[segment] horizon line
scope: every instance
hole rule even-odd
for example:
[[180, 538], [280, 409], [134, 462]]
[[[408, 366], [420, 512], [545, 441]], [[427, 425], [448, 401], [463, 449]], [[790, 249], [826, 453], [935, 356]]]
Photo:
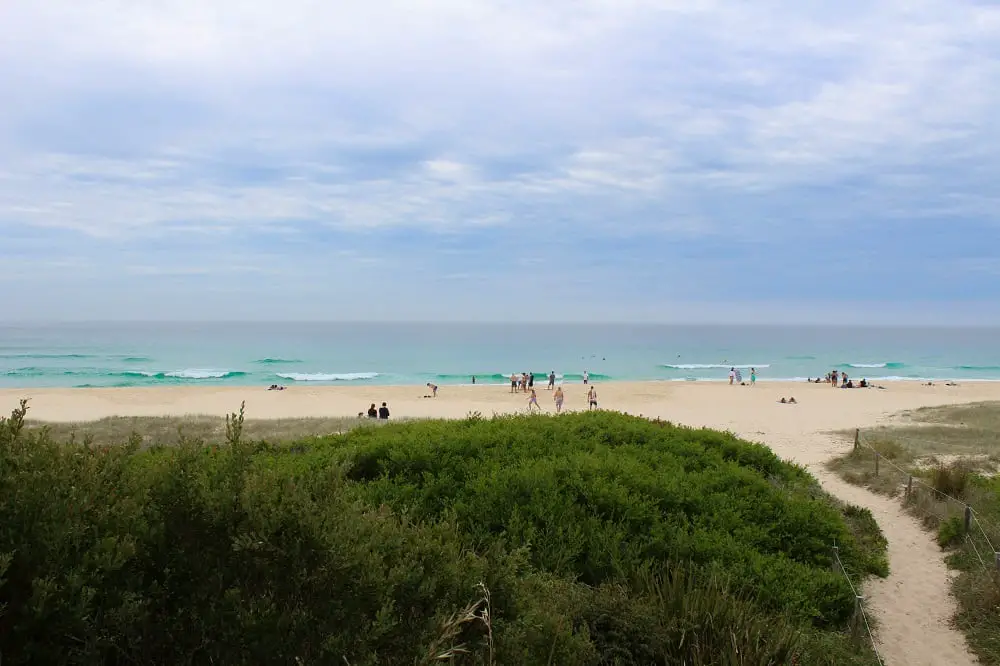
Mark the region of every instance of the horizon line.
[[556, 320], [534, 319], [513, 323], [508, 320], [421, 320], [401, 319], [397, 320], [377, 319], [146, 319], [96, 319], [36, 320], [29, 319], [13, 321], [0, 320], [0, 327], [37, 326], [106, 325], [169, 325], [174, 324], [223, 325], [401, 325], [507, 326], [518, 327], [525, 325], [612, 326], [680, 327], [725, 326], [754, 329], [792, 327], [835, 329], [854, 329], [860, 327], [874, 329], [964, 329], [973, 328], [1000, 329], [1000, 322], [980, 323], [959, 322], [955, 323], [912, 322], [896, 323], [869, 323], [842, 321], [831, 323], [823, 323], [810, 320], [769, 323], [734, 323], [730, 321], [711, 320], [691, 321], [609, 320], [602, 321], [588, 320]]

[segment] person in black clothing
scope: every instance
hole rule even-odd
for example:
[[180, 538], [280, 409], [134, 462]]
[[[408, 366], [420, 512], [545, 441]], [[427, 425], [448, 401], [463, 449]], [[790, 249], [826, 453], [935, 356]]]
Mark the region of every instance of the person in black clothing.
[[390, 413], [386, 402], [383, 402], [381, 406], [378, 410], [378, 418], [381, 420], [389, 420]]
[[548, 377], [548, 390], [552, 390], [555, 385], [556, 376], [553, 369], [550, 373]]
[[368, 417], [373, 419], [378, 417], [378, 411], [375, 404], [373, 402], [367, 412]]
[[528, 374], [528, 389], [529, 389], [533, 388], [535, 376], [534, 376], [533, 372]]

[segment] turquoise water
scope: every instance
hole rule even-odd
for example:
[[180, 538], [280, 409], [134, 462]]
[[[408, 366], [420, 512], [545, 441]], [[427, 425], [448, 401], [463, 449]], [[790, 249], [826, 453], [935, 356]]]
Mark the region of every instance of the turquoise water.
[[860, 328], [617, 325], [334, 324], [326, 323], [182, 324], [129, 324], [0, 325], [0, 387], [95, 387], [100, 386], [394, 384], [468, 384], [475, 375], [478, 383], [504, 383], [512, 372], [556, 373], [567, 381], [579, 380], [586, 369], [595, 380], [725, 381], [730, 366], [756, 367], [760, 381], [814, 377], [836, 368], [856, 378], [911, 379], [1000, 380], [1000, 330], [984, 328]]

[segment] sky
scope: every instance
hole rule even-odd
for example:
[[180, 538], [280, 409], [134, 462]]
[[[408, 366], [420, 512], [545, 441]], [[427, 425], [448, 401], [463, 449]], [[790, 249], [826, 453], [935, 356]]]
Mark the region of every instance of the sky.
[[1000, 323], [1000, 4], [969, 0], [800, 1], [494, 0], [270, 0], [4, 0], [0, 5], [0, 279], [3, 321], [147, 319], [546, 321]]

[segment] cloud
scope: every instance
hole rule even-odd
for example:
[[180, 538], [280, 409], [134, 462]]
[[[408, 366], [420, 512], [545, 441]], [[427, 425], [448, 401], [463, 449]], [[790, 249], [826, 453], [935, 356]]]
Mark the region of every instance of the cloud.
[[[470, 3], [445, 0], [324, 3], [313, 0], [126, 3], [10, 0], [0, 8], [0, 86], [10, 92], [0, 110], [0, 226], [11, 267], [3, 281], [50, 285], [22, 309], [72, 310], [57, 288], [85, 279], [111, 292], [91, 310], [112, 310], [126, 287], [190, 309], [185, 295], [194, 285], [328, 294], [360, 278], [397, 308], [435, 288], [460, 301], [469, 285], [501, 304], [524, 303], [519, 288], [504, 281], [515, 264], [537, 288], [524, 308], [571, 314], [589, 299], [639, 314], [650, 297], [667, 302], [773, 301], [793, 311], [810, 299], [841, 303], [957, 300], [969, 292], [988, 300], [1000, 291], [990, 252], [1000, 239], [1000, 124], [1000, 9], [985, 2], [938, 0], [824, 3], [618, 0]], [[360, 296], [336, 296], [346, 317], [371, 311]], [[961, 233], [972, 242], [941, 241]]]

